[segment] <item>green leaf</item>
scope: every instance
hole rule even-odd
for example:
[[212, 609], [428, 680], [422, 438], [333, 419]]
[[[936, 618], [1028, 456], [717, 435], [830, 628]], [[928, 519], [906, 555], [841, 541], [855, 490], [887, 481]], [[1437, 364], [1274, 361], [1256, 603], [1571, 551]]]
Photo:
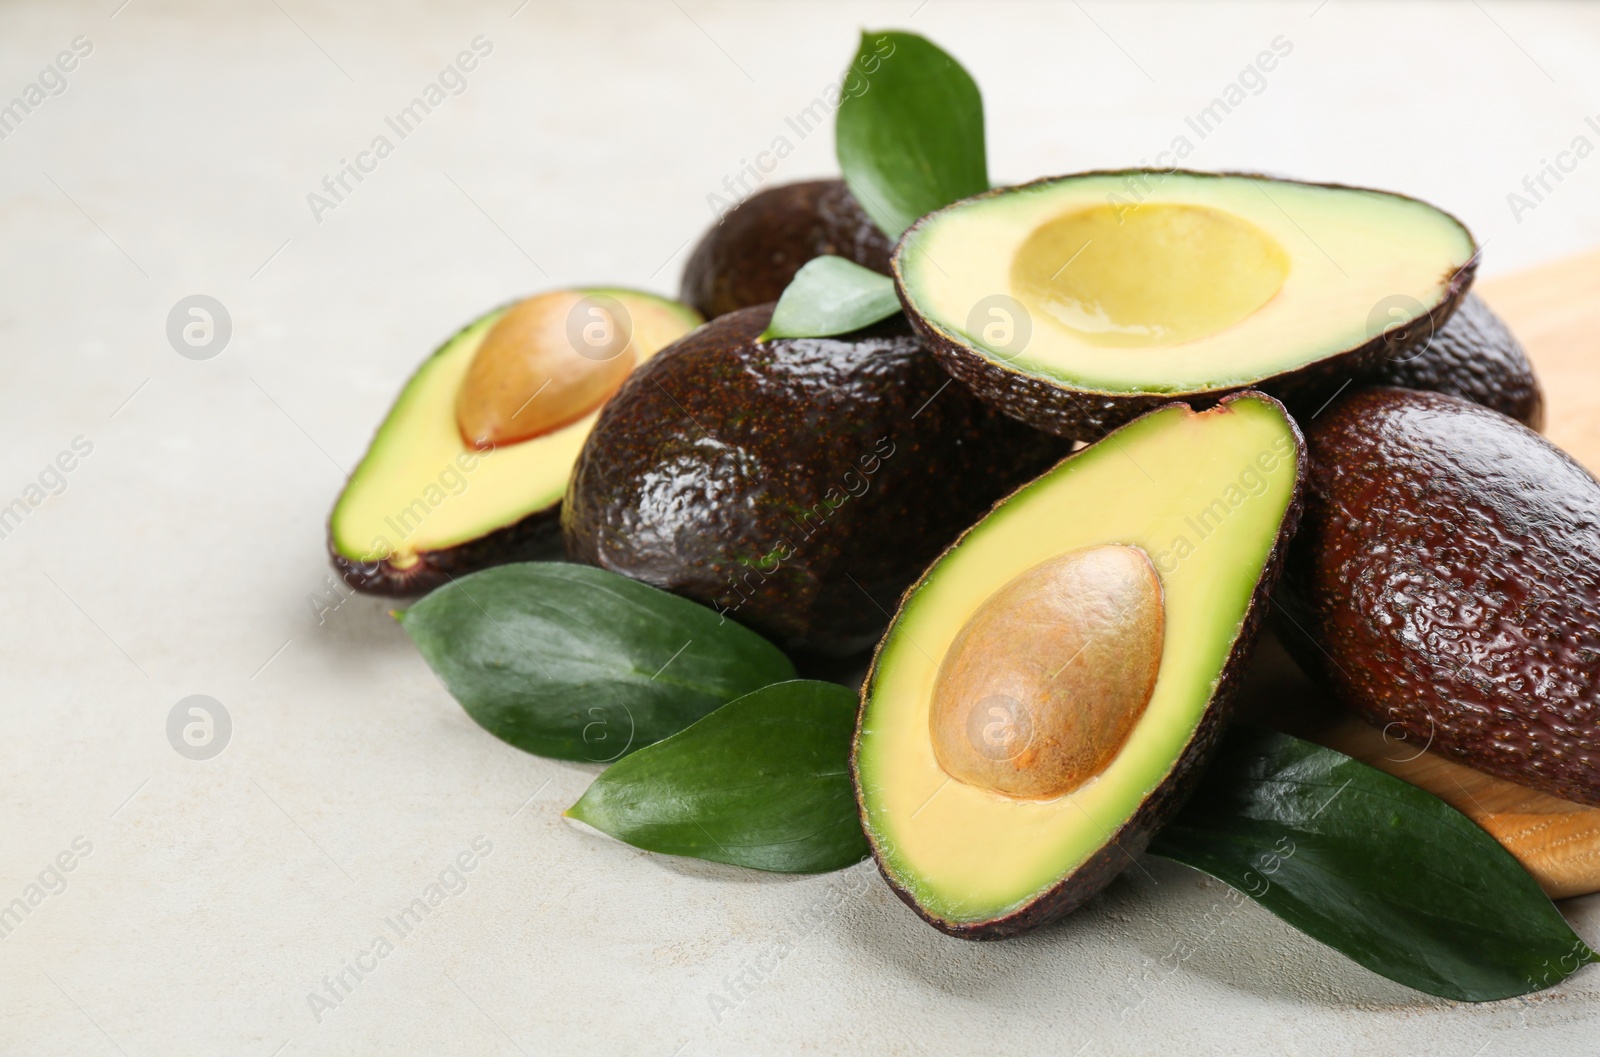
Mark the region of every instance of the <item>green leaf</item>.
[[1375, 972], [1425, 993], [1462, 1001], [1485, 1001], [1523, 995], [1558, 983], [1582, 965], [1600, 959], [1579, 938], [1524, 868], [1486, 832], [1432, 794], [1337, 752], [1279, 733], [1239, 725], [1231, 729], [1200, 787], [1175, 821], [1158, 834], [1149, 851], [1206, 872], [1253, 898], [1277, 916]]
[[734, 698], [796, 674], [789, 659], [767, 640], [702, 606], [602, 569], [563, 563], [520, 563], [495, 567], [456, 579], [397, 616], [422, 654], [470, 716], [492, 734], [526, 751], [563, 759], [609, 761], [675, 733]]
[[799, 680], [766, 687], [728, 704], [678, 734], [622, 760], [599, 776], [567, 815], [642, 849], [779, 872], [810, 873], [841, 869], [866, 857], [868, 849], [858, 816], [849, 771], [849, 756], [856, 718], [857, 697], [849, 688], [830, 683]]
[[809, 260], [798, 272], [783, 293], [774, 310], [769, 326], [759, 339], [818, 337], [849, 333], [895, 314], [901, 309], [892, 279], [840, 257], [826, 255]]
[[982, 99], [974, 80], [953, 58], [920, 35], [892, 31], [863, 34], [857, 56], [846, 74], [843, 97], [836, 118], [836, 154], [848, 186], [868, 214], [892, 240], [926, 213], [988, 189]]

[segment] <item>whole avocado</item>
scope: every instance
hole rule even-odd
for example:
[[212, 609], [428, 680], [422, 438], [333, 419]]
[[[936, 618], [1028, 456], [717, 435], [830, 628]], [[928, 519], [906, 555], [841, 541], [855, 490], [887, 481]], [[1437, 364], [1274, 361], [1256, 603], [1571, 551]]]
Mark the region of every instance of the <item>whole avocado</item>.
[[785, 184], [759, 191], [733, 208], [701, 238], [684, 269], [681, 298], [710, 319], [738, 309], [777, 301], [802, 264], [821, 255], [835, 255], [887, 275], [892, 243], [865, 213], [843, 181], [836, 179]]
[[1441, 392], [1460, 396], [1510, 416], [1537, 431], [1544, 427], [1544, 404], [1542, 392], [1527, 355], [1506, 324], [1476, 294], [1468, 293], [1446, 323], [1419, 349], [1384, 361], [1367, 383]]
[[562, 526], [568, 557], [618, 572], [706, 604], [794, 650], [839, 656], [871, 645], [903, 591], [934, 557], [996, 500], [1066, 455], [1068, 445], [989, 410], [941, 371], [900, 316], [842, 337], [760, 340], [773, 308], [767, 305], [729, 313], [685, 337], [641, 367], [604, 408], [576, 464], [563, 507]]
[[1304, 668], [1321, 678], [1337, 699], [1406, 744], [1441, 751], [1478, 770], [1578, 803], [1600, 806], [1600, 485], [1583, 467], [1537, 434], [1498, 412], [1450, 395], [1379, 386], [1354, 392], [1306, 423], [1311, 466], [1304, 514], [1279, 594], [1282, 638]]

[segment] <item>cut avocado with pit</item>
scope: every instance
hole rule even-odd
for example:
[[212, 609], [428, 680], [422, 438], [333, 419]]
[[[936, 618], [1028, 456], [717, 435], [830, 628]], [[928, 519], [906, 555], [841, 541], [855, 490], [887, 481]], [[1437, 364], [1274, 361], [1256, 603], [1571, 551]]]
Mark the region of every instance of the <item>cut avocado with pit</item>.
[[693, 309], [654, 295], [621, 288], [551, 291], [490, 311], [447, 340], [408, 381], [335, 505], [329, 524], [329, 548], [334, 566], [352, 587], [381, 594], [406, 595], [429, 591], [452, 578], [493, 565], [539, 557], [559, 548], [559, 504], [573, 464], [603, 404], [630, 370], [701, 323]]
[[852, 763], [863, 823], [881, 872], [901, 898], [936, 928], [977, 940], [1018, 934], [1066, 914], [1102, 889], [1139, 854], [1188, 793], [1220, 733], [1299, 513], [1305, 449], [1298, 428], [1275, 399], [1247, 391], [1200, 413], [1179, 403], [1146, 414], [1004, 499], [945, 552], [907, 593], [879, 648], [865, 686]]
[[891, 262], [899, 291], [914, 326], [951, 373], [996, 407], [1041, 429], [1087, 441], [1173, 398], [1206, 402], [1242, 388], [1266, 390], [1292, 404], [1327, 395], [1441, 327], [1471, 283], [1476, 264], [1475, 241], [1460, 221], [1435, 207], [1397, 194], [1236, 174], [1135, 171], [1057, 177], [980, 194], [924, 217], [904, 235]]

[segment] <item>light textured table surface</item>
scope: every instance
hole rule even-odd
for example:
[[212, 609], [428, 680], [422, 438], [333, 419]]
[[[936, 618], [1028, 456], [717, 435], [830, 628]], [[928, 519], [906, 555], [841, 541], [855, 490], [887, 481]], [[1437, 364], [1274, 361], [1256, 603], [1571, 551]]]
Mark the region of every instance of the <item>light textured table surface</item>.
[[[780, 878], [646, 855], [561, 823], [595, 770], [522, 755], [477, 729], [441, 688], [378, 600], [352, 597], [326, 612], [325, 515], [403, 378], [440, 339], [486, 307], [526, 291], [585, 281], [673, 290], [688, 246], [712, 218], [707, 196], [781, 135], [794, 147], [769, 180], [831, 172], [831, 129], [798, 138], [787, 122], [838, 75], [862, 25], [916, 28], [955, 51], [984, 86], [996, 180], [1139, 163], [1187, 133], [1192, 167], [1249, 169], [1407, 190], [1460, 214], [1487, 245], [1486, 275], [1600, 245], [1600, 158], [1585, 156], [1530, 210], [1506, 198], [1581, 135], [1600, 147], [1599, 8], [1534, 3], [1178, 5], [903, 1], [883, 4], [657, 2], [332, 5], [308, 0], [99, 1], [0, 7], [0, 101], [41, 86], [0, 146], [0, 505], [44, 478], [52, 493], [0, 541], [0, 904], [39, 884], [53, 890], [0, 940], [0, 1054], [147, 1055], [426, 1053], [1347, 1054], [1593, 1053], [1600, 969], [1536, 997], [1474, 1007], [1437, 1002], [1374, 977], [1187, 870], [1149, 859], [1063, 926], [1001, 945], [963, 944], [921, 925], [865, 867], [823, 878]], [[478, 37], [492, 48], [451, 95], [330, 210], [306, 200]], [[193, 293], [218, 298], [233, 320], [228, 346], [209, 360], [180, 358], [166, 336], [168, 312]], [[168, 713], [194, 693], [222, 702], [233, 728], [220, 756], [191, 761], [168, 744]], [[1293, 47], [1253, 94], [1202, 140], [1185, 124], [1280, 35]], [[476, 866], [381, 960], [362, 953], [476, 841]], [[372, 968], [339, 1006], [316, 1016], [307, 996], [358, 955]], [[1564, 907], [1586, 938], [1600, 941], [1600, 900]], [[45, 469], [77, 440], [93, 450], [58, 477]], [[81, 37], [63, 88], [42, 70]]]

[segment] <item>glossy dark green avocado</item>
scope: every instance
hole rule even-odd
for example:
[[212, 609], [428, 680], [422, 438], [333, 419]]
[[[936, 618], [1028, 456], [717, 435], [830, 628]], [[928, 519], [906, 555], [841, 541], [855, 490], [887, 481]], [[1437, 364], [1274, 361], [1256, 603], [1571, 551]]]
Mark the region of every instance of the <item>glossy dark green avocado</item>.
[[709, 319], [738, 309], [777, 301], [802, 264], [821, 255], [835, 255], [887, 275], [892, 244], [862, 209], [841, 179], [787, 183], [760, 191], [733, 208], [701, 238], [684, 269], [681, 298]]
[[610, 569], [712, 606], [792, 650], [838, 655], [866, 648], [883, 628], [901, 593], [937, 554], [1000, 497], [1065, 455], [1067, 445], [993, 412], [946, 376], [898, 317], [843, 337], [757, 341], [772, 314], [770, 304], [725, 315], [688, 335], [640, 368], [606, 406], [582, 450], [563, 504], [562, 526], [568, 558]]
[[1457, 396], [1378, 386], [1347, 395], [1305, 425], [1311, 459], [1306, 509], [1279, 596], [1284, 617], [1278, 630], [1295, 657], [1345, 704], [1408, 745], [1445, 753], [1478, 770], [1579, 803], [1600, 806], [1600, 484], [1574, 460], [1519, 422]]
[[1442, 392], [1460, 396], [1510, 416], [1537, 431], [1544, 427], [1544, 399], [1528, 356], [1507, 325], [1475, 294], [1468, 292], [1453, 315], [1419, 350], [1399, 352], [1383, 361], [1368, 383]]

